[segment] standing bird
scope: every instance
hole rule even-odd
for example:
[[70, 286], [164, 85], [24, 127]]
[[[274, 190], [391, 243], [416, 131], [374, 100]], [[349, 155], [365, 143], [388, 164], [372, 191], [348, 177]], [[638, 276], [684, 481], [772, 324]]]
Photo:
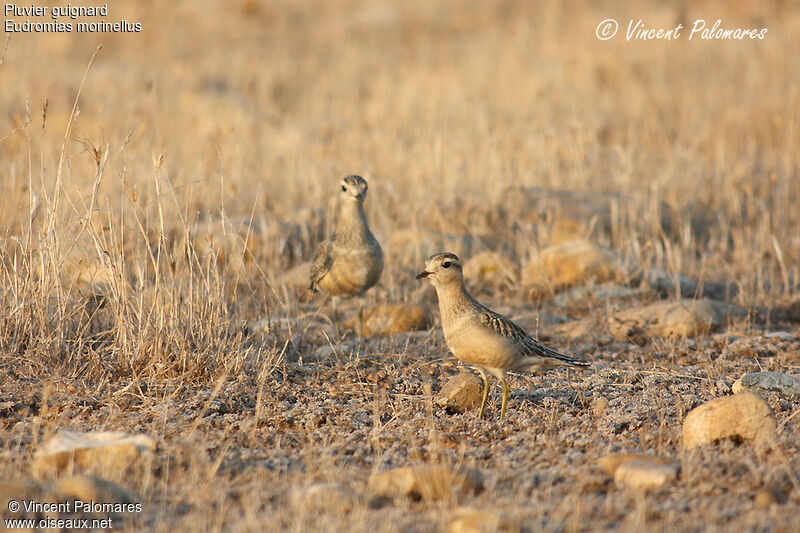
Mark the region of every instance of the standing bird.
[[506, 381], [506, 372], [533, 372], [563, 365], [588, 366], [586, 361], [564, 355], [545, 346], [529, 335], [519, 326], [512, 321], [482, 305], [471, 296], [465, 287], [460, 259], [453, 253], [437, 253], [427, 259], [425, 269], [417, 275], [416, 279], [428, 278], [436, 289], [445, 339], [449, 348], [456, 358], [476, 368], [482, 377], [484, 385], [479, 418], [483, 418], [489, 392], [488, 371], [502, 382], [503, 392], [500, 419], [504, 419], [509, 391], [509, 387]]
[[359, 322], [363, 332], [363, 294], [378, 282], [384, 266], [383, 252], [380, 245], [370, 230], [364, 210], [364, 202], [367, 194], [368, 184], [361, 176], [349, 175], [341, 181], [339, 196], [339, 212], [336, 230], [331, 238], [321, 243], [316, 252], [311, 269], [309, 289], [313, 292], [319, 289], [332, 298], [334, 313], [334, 324], [339, 332], [338, 299], [359, 296], [362, 300], [359, 310]]

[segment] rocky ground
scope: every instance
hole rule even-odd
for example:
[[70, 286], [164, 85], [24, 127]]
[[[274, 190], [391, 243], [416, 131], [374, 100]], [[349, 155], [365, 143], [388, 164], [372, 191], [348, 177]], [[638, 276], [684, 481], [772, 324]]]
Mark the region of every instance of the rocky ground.
[[[273, 343], [272, 359], [250, 363], [261, 372], [222, 373], [202, 386], [167, 380], [154, 387], [142, 381], [90, 384], [77, 377], [43, 384], [14, 379], [13, 368], [4, 385], [0, 405], [5, 478], [4, 497], [15, 497], [21, 485], [44, 500], [62, 500], [68, 495], [93, 494], [105, 499], [142, 502], [142, 512], [118, 514], [118, 524], [135, 529], [315, 530], [448, 531], [629, 530], [685, 530], [720, 529], [790, 531], [800, 515], [800, 444], [796, 414], [800, 400], [798, 381], [785, 375], [800, 373], [800, 336], [789, 305], [772, 321], [738, 308], [734, 318], [702, 321], [690, 312], [672, 313], [667, 331], [646, 310], [653, 306], [626, 298], [624, 311], [637, 328], [620, 328], [618, 304], [582, 302], [595, 309], [577, 320], [566, 320], [566, 308], [550, 303], [535, 310], [506, 291], [473, 287], [494, 307], [518, 318], [553, 346], [592, 361], [588, 370], [558, 369], [543, 375], [513, 375], [507, 420], [499, 421], [499, 388], [495, 383], [486, 420], [478, 420], [475, 407], [481, 390], [474, 372], [449, 356], [438, 324], [429, 326], [438, 313], [431, 289], [419, 289], [416, 308], [368, 308], [365, 334], [377, 335], [360, 341], [351, 330], [339, 339], [319, 301], [301, 305], [300, 318], [264, 320], [251, 325], [246, 344]], [[144, 443], [118, 442], [119, 434], [99, 437], [112, 452], [52, 459], [48, 443], [55, 426], [88, 433], [98, 428], [148, 437]], [[747, 391], [756, 392], [753, 414], [750, 404], [712, 409], [689, 443], [684, 422], [691, 411], [715, 401], [749, 397]], [[68, 481], [86, 473], [114, 482], [112, 488], [94, 485], [101, 481]], [[784, 377], [759, 374], [736, 383], [745, 373], [778, 372]], [[656, 305], [681, 306], [672, 297]], [[99, 443], [70, 444], [80, 450]], [[377, 336], [385, 328], [394, 334]]]

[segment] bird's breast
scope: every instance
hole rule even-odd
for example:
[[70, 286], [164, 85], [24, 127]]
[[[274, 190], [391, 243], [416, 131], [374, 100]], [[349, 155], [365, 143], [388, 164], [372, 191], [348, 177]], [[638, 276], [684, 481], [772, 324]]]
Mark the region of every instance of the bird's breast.
[[447, 344], [455, 357], [471, 365], [502, 369], [510, 367], [519, 354], [519, 350], [511, 340], [498, 334], [470, 317], [466, 317], [453, 322], [448, 328], [443, 328]]
[[376, 284], [380, 277], [383, 267], [382, 253], [378, 258], [369, 250], [359, 249], [337, 250], [330, 269], [319, 285], [330, 295], [353, 296], [360, 294]]

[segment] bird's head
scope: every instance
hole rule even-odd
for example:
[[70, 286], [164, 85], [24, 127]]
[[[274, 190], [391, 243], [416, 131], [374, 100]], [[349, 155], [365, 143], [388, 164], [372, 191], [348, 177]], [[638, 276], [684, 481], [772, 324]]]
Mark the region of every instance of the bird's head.
[[416, 276], [416, 279], [428, 278], [435, 287], [448, 285], [452, 283], [461, 283], [462, 279], [462, 264], [460, 259], [455, 254], [447, 252], [443, 252], [432, 255], [426, 260], [425, 269]]
[[366, 197], [368, 188], [367, 182], [361, 177], [357, 175], [349, 175], [343, 179], [340, 185], [340, 197], [342, 201], [349, 202], [356, 202], [363, 203]]

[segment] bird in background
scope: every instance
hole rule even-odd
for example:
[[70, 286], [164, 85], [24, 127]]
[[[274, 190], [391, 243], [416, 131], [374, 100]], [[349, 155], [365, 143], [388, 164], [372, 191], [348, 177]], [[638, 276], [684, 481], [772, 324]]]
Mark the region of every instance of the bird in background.
[[590, 364], [583, 360], [565, 355], [542, 344], [509, 319], [492, 311], [474, 299], [465, 287], [462, 271], [462, 261], [454, 254], [445, 252], [432, 255], [426, 260], [425, 269], [417, 275], [416, 279], [428, 278], [436, 290], [439, 303], [442, 327], [447, 345], [455, 357], [478, 370], [484, 382], [479, 418], [483, 418], [489, 392], [488, 372], [501, 381], [503, 390], [500, 420], [504, 418], [510, 389], [506, 380], [506, 372], [537, 372], [560, 366], [586, 367]]
[[359, 336], [363, 331], [363, 301], [365, 293], [379, 281], [384, 265], [384, 256], [381, 246], [370, 230], [364, 209], [364, 204], [367, 194], [368, 184], [361, 176], [349, 175], [342, 180], [338, 194], [338, 217], [335, 231], [331, 238], [321, 243], [316, 252], [311, 268], [309, 289], [313, 292], [320, 290], [332, 299], [335, 327], [339, 334], [338, 299], [357, 297], [361, 299], [359, 307]]

